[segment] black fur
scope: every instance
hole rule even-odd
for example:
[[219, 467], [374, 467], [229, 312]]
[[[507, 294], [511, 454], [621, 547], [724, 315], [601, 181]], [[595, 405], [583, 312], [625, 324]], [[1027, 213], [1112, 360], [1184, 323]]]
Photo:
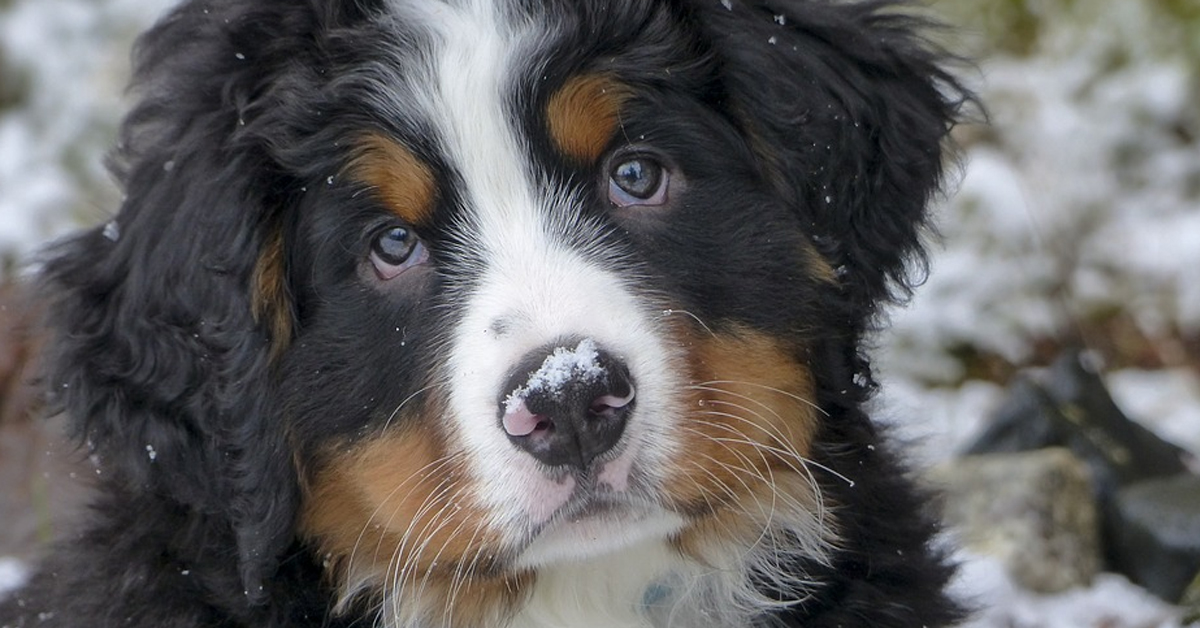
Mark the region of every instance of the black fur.
[[[55, 336], [48, 377], [55, 398], [73, 419], [75, 434], [100, 460], [101, 494], [78, 534], [67, 537], [26, 586], [0, 604], [3, 626], [370, 626], [373, 617], [332, 614], [333, 594], [320, 562], [293, 532], [303, 481], [296, 466], [331, 434], [352, 434], [371, 418], [357, 408], [362, 398], [391, 408], [377, 366], [391, 359], [379, 345], [343, 340], [380, 334], [379, 305], [353, 283], [354, 262], [344, 256], [372, 215], [357, 195], [326, 180], [344, 164], [343, 143], [356, 129], [379, 128], [419, 137], [419, 124], [382, 115], [362, 101], [365, 63], [380, 60], [388, 36], [373, 18], [387, 9], [381, 0], [188, 0], [139, 41], [136, 58], [137, 105], [123, 127], [114, 167], [128, 195], [110, 230], [98, 226], [50, 250], [44, 274]], [[622, 0], [581, 9], [572, 2], [543, 3], [565, 15], [563, 40], [546, 61], [547, 75], [561, 76], [602, 63], [652, 94], [634, 103], [626, 132], [652, 134], [695, 157], [690, 183], [710, 202], [694, 204], [691, 224], [629, 234], [637, 271], [715, 326], [739, 324], [805, 341], [824, 417], [815, 459], [857, 483], [822, 479], [842, 518], [842, 548], [831, 565], [796, 565], [824, 584], [811, 599], [761, 621], [761, 626], [945, 626], [960, 612], [941, 592], [952, 571], [928, 545], [936, 527], [894, 456], [860, 408], [874, 388], [861, 346], [885, 301], [906, 295], [922, 265], [926, 206], [941, 180], [946, 136], [968, 95], [941, 66], [947, 59], [917, 35], [927, 24], [897, 12], [892, 2], [840, 3], [810, 0], [664, 0], [658, 3]], [[282, 237], [288, 278], [285, 311], [271, 313], [291, 322], [287, 339], [255, 310], [254, 276], [260, 253]], [[795, 255], [808, 239], [839, 274], [836, 286], [808, 277]], [[412, 327], [409, 342], [435, 353], [439, 313]], [[420, 381], [420, 361], [400, 368], [401, 391]], [[555, 177], [591, 177], [560, 162]], [[348, 207], [337, 222], [312, 207]], [[767, 248], [738, 248], [738, 239], [773, 243]], [[721, 214], [731, 202], [759, 214]], [[393, 304], [416, 318], [417, 303]]]

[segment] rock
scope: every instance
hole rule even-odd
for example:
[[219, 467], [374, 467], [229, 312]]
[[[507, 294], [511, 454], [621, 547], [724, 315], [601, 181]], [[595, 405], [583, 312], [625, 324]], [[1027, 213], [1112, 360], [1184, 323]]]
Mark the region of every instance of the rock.
[[1118, 491], [1142, 482], [1187, 474], [1190, 453], [1159, 438], [1152, 432], [1126, 417], [1113, 400], [1098, 373], [1088, 367], [1077, 352], [1065, 353], [1045, 372], [1021, 374], [1011, 386], [1005, 400], [994, 414], [989, 427], [966, 451], [970, 454], [1024, 451], [1047, 447], [1066, 447], [1088, 465], [1101, 518], [1102, 547], [1107, 567], [1123, 573], [1136, 583], [1160, 582], [1148, 588], [1170, 602], [1177, 602], [1181, 587], [1178, 575], [1149, 576], [1124, 544], [1133, 543], [1136, 547], [1153, 546], [1158, 538], [1174, 534], [1168, 530], [1154, 530], [1153, 526], [1167, 522], [1148, 519], [1137, 523], [1134, 529], [1127, 529], [1127, 514], [1115, 502]]
[[1193, 623], [1200, 623], [1200, 571], [1198, 571], [1195, 577], [1185, 591], [1180, 603], [1183, 611], [1182, 619], [1182, 623], [1189, 626]]
[[1016, 583], [1033, 591], [1051, 593], [1089, 584], [1101, 567], [1097, 513], [1087, 465], [1065, 448], [1052, 448], [1025, 453], [968, 456], [944, 464], [931, 471], [930, 480], [945, 495], [944, 516], [965, 546], [975, 552], [1000, 559]]
[[1116, 494], [1108, 527], [1111, 539], [1111, 553], [1114, 566], [1132, 580], [1168, 602], [1180, 602], [1189, 584], [1200, 572], [1200, 476], [1185, 475], [1141, 482], [1122, 489]]
[[1063, 355], [1045, 372], [1038, 375], [1022, 374], [1011, 386], [1005, 401], [994, 414], [989, 427], [965, 452], [971, 454], [1033, 450], [1045, 447], [1066, 447], [1091, 467], [1094, 488], [1102, 504], [1106, 504], [1118, 488], [1140, 480], [1174, 475], [1186, 471], [1186, 451], [1159, 438], [1152, 432], [1126, 417], [1113, 400], [1099, 374], [1085, 366], [1078, 353], [1072, 352]]

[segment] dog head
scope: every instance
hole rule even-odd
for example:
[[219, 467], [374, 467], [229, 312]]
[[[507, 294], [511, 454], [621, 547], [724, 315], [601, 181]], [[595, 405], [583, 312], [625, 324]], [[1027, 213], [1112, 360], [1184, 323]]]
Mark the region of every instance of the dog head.
[[694, 1], [522, 2], [516, 0], [304, 2], [187, 1], [141, 40], [137, 59], [140, 103], [127, 119], [116, 163], [128, 197], [114, 221], [63, 245], [46, 267], [57, 301], [57, 382], [63, 399], [116, 483], [188, 506], [227, 525], [239, 542], [241, 572], [253, 597], [284, 549], [298, 539], [324, 558], [346, 599], [413, 599], [400, 614], [435, 616], [462, 590], [455, 612], [478, 624], [510, 613], [556, 570], [636, 548], [740, 574], [713, 585], [788, 601], [804, 594], [802, 578], [769, 569], [781, 548], [818, 563], [839, 543], [837, 517], [822, 499], [823, 478], [810, 453], [831, 413], [862, 401], [871, 383], [857, 345], [882, 302], [903, 291], [943, 162], [943, 142], [964, 94], [914, 30], [920, 24], [879, 3]]

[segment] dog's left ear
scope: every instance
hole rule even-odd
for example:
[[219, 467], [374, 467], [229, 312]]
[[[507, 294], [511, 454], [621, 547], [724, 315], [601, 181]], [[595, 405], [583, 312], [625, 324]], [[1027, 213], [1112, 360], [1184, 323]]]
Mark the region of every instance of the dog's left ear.
[[823, 0], [698, 0], [701, 20], [708, 26], [722, 76], [725, 105], [751, 138], [767, 177], [802, 219], [816, 245], [837, 272], [842, 289], [856, 312], [871, 313], [879, 301], [908, 295], [912, 265], [925, 263], [920, 233], [926, 224], [926, 206], [942, 180], [946, 136], [971, 96], [941, 65], [947, 58], [918, 34], [930, 24], [902, 13], [891, 2], [830, 2]]

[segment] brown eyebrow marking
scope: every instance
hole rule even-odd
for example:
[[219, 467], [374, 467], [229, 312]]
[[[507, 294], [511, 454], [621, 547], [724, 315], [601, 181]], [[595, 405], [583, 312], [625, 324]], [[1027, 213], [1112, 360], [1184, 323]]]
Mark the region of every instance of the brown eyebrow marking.
[[629, 88], [606, 75], [585, 74], [573, 77], [564, 83], [549, 99], [546, 109], [546, 116], [549, 134], [560, 151], [577, 160], [588, 163], [597, 161], [618, 129], [620, 109], [631, 93]]
[[432, 217], [436, 196], [436, 185], [432, 170], [409, 149], [396, 141], [376, 132], [362, 135], [356, 143], [356, 155], [351, 161], [347, 169], [351, 176], [371, 188], [388, 209], [408, 224], [416, 226], [427, 224]]

